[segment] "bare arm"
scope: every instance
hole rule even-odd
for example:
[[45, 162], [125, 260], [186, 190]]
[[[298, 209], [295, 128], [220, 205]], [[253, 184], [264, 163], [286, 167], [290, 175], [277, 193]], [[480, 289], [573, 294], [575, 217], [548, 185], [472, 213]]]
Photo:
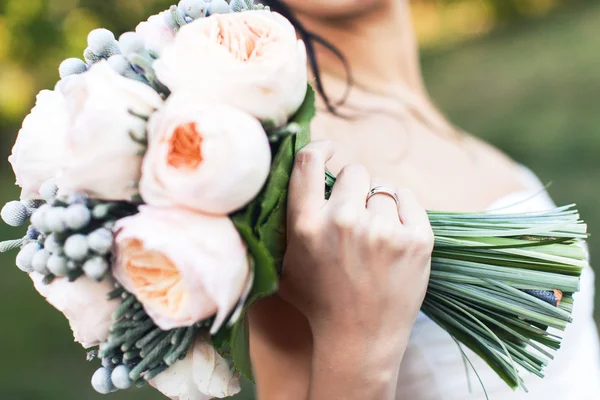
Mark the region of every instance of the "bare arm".
[[320, 400], [341, 398], [351, 400], [379, 399], [383, 400], [395, 398], [399, 366], [407, 343], [406, 339], [393, 341], [388, 338], [380, 340], [355, 336], [351, 328], [344, 333], [332, 332], [330, 338], [326, 335], [316, 338], [313, 364], [308, 396], [308, 400]]

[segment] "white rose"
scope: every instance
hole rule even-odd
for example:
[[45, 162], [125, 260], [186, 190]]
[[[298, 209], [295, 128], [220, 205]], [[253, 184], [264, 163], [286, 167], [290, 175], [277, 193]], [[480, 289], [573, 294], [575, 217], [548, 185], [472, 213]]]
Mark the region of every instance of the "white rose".
[[175, 37], [175, 33], [166, 23], [165, 18], [170, 11], [166, 10], [156, 15], [151, 16], [148, 20], [141, 23], [136, 27], [136, 32], [142, 36], [145, 42], [147, 49], [159, 54], [163, 51], [163, 49], [173, 41]]
[[270, 171], [271, 151], [267, 136], [258, 120], [242, 111], [226, 105], [211, 105], [198, 102], [194, 92], [181, 92], [171, 96], [163, 110], [154, 114], [150, 122], [148, 135], [149, 143], [143, 165], [140, 192], [146, 204], [162, 206], [179, 205], [209, 214], [226, 215], [241, 208], [255, 198], [265, 183]]
[[137, 183], [140, 177], [143, 147], [131, 137], [144, 138], [147, 123], [142, 118], [132, 115], [130, 111], [143, 115], [149, 115], [162, 105], [162, 99], [152, 88], [140, 82], [126, 78], [116, 73], [106, 62], [102, 61], [96, 64], [88, 71], [64, 82], [60, 87], [65, 97], [70, 116], [69, 127], [66, 140], [67, 152], [65, 163], [57, 179], [61, 194], [70, 194], [74, 192], [86, 193], [91, 197], [109, 200], [128, 200], [137, 194]]
[[282, 125], [298, 110], [304, 99], [307, 87], [307, 57], [304, 43], [296, 38], [295, 30], [289, 21], [279, 14], [267, 11], [249, 11], [240, 13], [219, 14], [197, 20], [181, 28], [172, 44], [164, 48], [160, 58], [153, 64], [159, 80], [174, 92], [184, 89], [194, 90], [196, 96], [234, 106], [264, 121], [269, 121], [278, 126]]
[[108, 279], [98, 282], [83, 276], [70, 283], [67, 278], [56, 278], [49, 284], [42, 283], [44, 276], [35, 272], [30, 274], [36, 289], [50, 304], [63, 313], [68, 320], [74, 335], [75, 341], [81, 343], [84, 348], [94, 347], [107, 340], [112, 322], [112, 315], [120, 305], [119, 299], [108, 300], [107, 296], [114, 288]]
[[135, 295], [157, 326], [164, 330], [189, 326], [215, 315], [213, 334], [220, 327], [242, 296], [250, 280], [250, 268], [245, 244], [229, 218], [205, 215], [182, 209], [158, 208], [143, 206], [138, 214], [119, 220], [116, 226], [116, 260], [112, 268], [115, 278], [126, 290]]
[[232, 396], [240, 392], [239, 377], [232, 369], [228, 362], [219, 355], [205, 337], [199, 336], [196, 340], [194, 346], [188, 353], [185, 359], [177, 362], [167, 370], [150, 381], [151, 385], [167, 396], [174, 400], [208, 400], [214, 398], [222, 398]]
[[61, 92], [57, 91], [43, 90], [37, 96], [36, 105], [25, 119], [8, 160], [12, 165], [16, 178], [16, 183], [22, 188], [21, 199], [40, 198], [39, 190], [40, 185], [47, 180], [55, 177], [65, 157], [65, 142], [68, 126], [68, 115], [65, 100]]

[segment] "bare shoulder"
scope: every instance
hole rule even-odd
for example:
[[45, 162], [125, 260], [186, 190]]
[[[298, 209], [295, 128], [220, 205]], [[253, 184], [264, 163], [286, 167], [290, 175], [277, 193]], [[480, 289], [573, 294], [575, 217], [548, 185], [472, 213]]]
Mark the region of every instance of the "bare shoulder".
[[312, 124], [312, 139], [330, 139], [336, 143], [336, 154], [328, 166], [335, 173], [348, 163], [359, 163], [365, 165], [373, 176], [412, 190], [424, 206], [431, 209], [461, 211], [482, 210], [503, 196], [523, 189], [522, 170], [517, 163], [499, 149], [469, 134], [451, 137], [432, 130], [415, 120], [398, 120], [385, 115], [373, 115], [358, 119], [337, 117], [327, 113], [318, 113]]
[[505, 153], [496, 147], [485, 141], [477, 137], [470, 134], [464, 134], [463, 139], [467, 147], [471, 149], [471, 151], [479, 157], [486, 158], [490, 163], [502, 165], [508, 170], [512, 170], [516, 173], [519, 173], [520, 169], [520, 164], [518, 163]]

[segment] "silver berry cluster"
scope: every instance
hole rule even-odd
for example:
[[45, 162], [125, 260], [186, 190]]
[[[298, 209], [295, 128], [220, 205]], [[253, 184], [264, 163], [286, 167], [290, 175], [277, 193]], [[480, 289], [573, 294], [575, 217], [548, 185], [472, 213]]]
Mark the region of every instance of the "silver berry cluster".
[[[62, 62], [59, 68], [60, 78], [65, 79], [72, 75], [80, 74], [88, 70], [90, 66], [99, 61], [106, 60], [116, 72], [126, 77], [144, 82], [156, 89], [159, 93], [168, 95], [168, 90], [156, 79], [151, 63], [159, 56], [151, 50], [148, 50], [142, 37], [134, 32], [126, 32], [117, 39], [111, 31], [104, 29], [94, 29], [88, 36], [88, 45], [83, 54], [83, 60], [78, 58], [70, 58]], [[256, 4], [252, 0], [186, 0], [181, 0], [178, 5], [174, 5], [162, 15], [166, 25], [175, 33], [183, 26], [196, 20], [210, 15], [253, 10], [265, 9], [264, 5]]]
[[134, 296], [115, 283], [115, 290], [108, 295], [110, 299], [120, 299], [122, 305], [114, 312], [113, 321], [108, 339], [100, 345], [98, 350], [88, 353], [88, 360], [101, 359], [102, 365], [92, 376], [92, 385], [97, 392], [107, 394], [120, 389], [126, 389], [133, 385], [142, 386], [167, 369], [177, 361], [185, 358], [192, 346], [195, 338], [200, 330], [209, 328], [215, 319], [209, 318], [190, 327], [180, 328], [164, 331], [155, 325], [153, 321], [146, 313], [141, 304]]
[[13, 201], [6, 204], [1, 212], [2, 219], [11, 226], [20, 226], [30, 222], [27, 234], [24, 238], [0, 244], [0, 251], [20, 248], [16, 261], [18, 268], [27, 273], [37, 272], [46, 276], [46, 281], [50, 281], [55, 277], [67, 277], [72, 281], [84, 274], [90, 278], [99, 281], [105, 277], [108, 271], [113, 242], [113, 234], [112, 229], [117, 219], [133, 214], [137, 211], [135, 206], [123, 203], [105, 202], [91, 200], [84, 196], [74, 195], [67, 198], [56, 197], [57, 189], [53, 181], [48, 181], [42, 185], [40, 190], [43, 200], [25, 201]]

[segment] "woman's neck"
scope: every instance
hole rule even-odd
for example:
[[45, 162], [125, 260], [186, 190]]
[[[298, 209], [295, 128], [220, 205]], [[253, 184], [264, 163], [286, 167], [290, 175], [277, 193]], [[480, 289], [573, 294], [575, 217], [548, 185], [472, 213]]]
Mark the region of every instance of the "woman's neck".
[[[342, 52], [350, 65], [353, 76], [357, 84], [371, 91], [383, 94], [394, 93], [398, 87], [424, 94], [424, 87], [420, 71], [417, 46], [413, 30], [408, 2], [399, 0], [384, 0], [370, 11], [355, 17], [340, 19], [319, 19], [306, 15], [298, 16], [308, 30], [324, 38]], [[317, 48], [317, 54], [322, 71], [328, 74], [344, 78], [344, 67], [335, 56], [323, 48]]]

